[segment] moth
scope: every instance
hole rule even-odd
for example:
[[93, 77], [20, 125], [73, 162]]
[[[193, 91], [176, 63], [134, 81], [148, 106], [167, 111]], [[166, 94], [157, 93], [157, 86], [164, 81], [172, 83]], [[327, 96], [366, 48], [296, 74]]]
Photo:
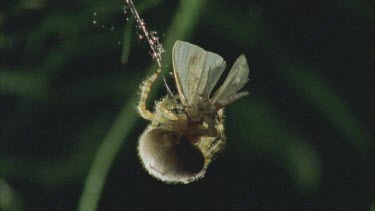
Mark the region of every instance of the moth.
[[156, 178], [167, 183], [189, 183], [203, 177], [208, 166], [214, 157], [223, 147], [226, 141], [224, 130], [223, 111], [225, 107], [244, 96], [248, 95], [248, 91], [238, 92], [248, 82], [249, 68], [245, 56], [240, 54], [223, 83], [214, 93], [213, 90], [226, 67], [226, 63], [222, 57], [187, 42], [177, 41], [173, 48], [172, 56], [174, 79], [179, 93], [173, 96], [166, 96], [155, 103], [155, 112], [147, 111], [146, 102], [152, 85], [161, 73], [160, 68], [142, 84], [139, 103], [137, 107], [139, 113], [144, 119], [152, 121], [140, 137], [138, 144], [138, 154], [143, 165], [147, 172]]

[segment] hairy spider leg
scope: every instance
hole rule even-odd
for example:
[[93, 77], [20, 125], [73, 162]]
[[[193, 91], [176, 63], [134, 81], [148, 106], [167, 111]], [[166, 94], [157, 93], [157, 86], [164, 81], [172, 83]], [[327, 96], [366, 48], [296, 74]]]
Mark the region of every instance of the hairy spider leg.
[[154, 83], [160, 74], [161, 73], [161, 69], [159, 68], [154, 74], [143, 82], [140, 88], [141, 89], [141, 93], [140, 100], [137, 107], [139, 114], [145, 119], [152, 121], [161, 121], [162, 119], [155, 114], [146, 109], [146, 102], [151, 89], [152, 84]]
[[202, 151], [204, 155], [205, 159], [205, 166], [208, 166], [209, 164], [213, 159], [216, 154], [222, 149], [226, 142], [226, 137], [224, 133], [223, 111], [223, 110], [224, 109], [220, 109], [218, 112], [218, 117], [216, 125], [217, 132], [217, 136], [215, 137], [206, 137], [202, 139], [198, 145], [198, 146]]
[[151, 89], [152, 84], [154, 83], [159, 76], [161, 72], [161, 71], [160, 67], [154, 74], [143, 82], [141, 88], [140, 86], [141, 92], [141, 94], [139, 103], [137, 107], [140, 114], [143, 118], [149, 120], [153, 122], [162, 123], [164, 123], [169, 120], [178, 120], [178, 119], [173, 113], [168, 110], [164, 104], [166, 104], [166, 98], [161, 101], [157, 103], [156, 108], [157, 113], [153, 113], [146, 108], [146, 104], [149, 93]]

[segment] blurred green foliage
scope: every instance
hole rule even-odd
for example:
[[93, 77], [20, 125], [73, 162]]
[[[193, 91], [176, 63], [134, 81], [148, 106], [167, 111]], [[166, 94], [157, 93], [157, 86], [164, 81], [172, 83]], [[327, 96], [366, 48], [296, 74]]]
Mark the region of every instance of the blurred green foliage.
[[[1, 55], [0, 78], [1, 109], [0, 130], [0, 209], [9, 210], [85, 210], [208, 208], [270, 210], [368, 210], [371, 202], [373, 150], [369, 116], [374, 105], [369, 92], [370, 72], [373, 68], [372, 53], [373, 12], [365, 1], [322, 1], [314, 2], [282, 1], [277, 3], [269, 1], [172, 1], [150, 0], [135, 1], [136, 6], [150, 29], [158, 31], [166, 51], [163, 60], [165, 74], [171, 70], [171, 49], [176, 39], [186, 40], [224, 57], [229, 67], [240, 53], [245, 53], [251, 70], [250, 83], [245, 87], [252, 93], [249, 97], [233, 104], [226, 111], [226, 130], [228, 141], [227, 148], [208, 170], [204, 179], [188, 186], [169, 186], [152, 179], [142, 170], [136, 156], [136, 140], [147, 124], [136, 114], [134, 107], [137, 102], [139, 83], [158, 68], [151, 58], [147, 44], [138, 38], [133, 17], [123, 11], [124, 3], [119, 1], [73, 1], [59, 2], [44, 0], [1, 2], [3, 8], [0, 13], [0, 51]], [[159, 80], [154, 87], [150, 103], [166, 93]], [[191, 202], [186, 205], [182, 199]]]

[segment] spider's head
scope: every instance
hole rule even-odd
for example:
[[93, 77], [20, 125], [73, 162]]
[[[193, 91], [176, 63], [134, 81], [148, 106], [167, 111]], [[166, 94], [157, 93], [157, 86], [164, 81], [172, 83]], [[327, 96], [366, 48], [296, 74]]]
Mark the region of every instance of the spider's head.
[[173, 99], [168, 97], [166, 97], [156, 104], [156, 113], [157, 113], [161, 116], [168, 119], [169, 120], [184, 122], [188, 119], [188, 117], [186, 113], [186, 110], [182, 103], [177, 99]]

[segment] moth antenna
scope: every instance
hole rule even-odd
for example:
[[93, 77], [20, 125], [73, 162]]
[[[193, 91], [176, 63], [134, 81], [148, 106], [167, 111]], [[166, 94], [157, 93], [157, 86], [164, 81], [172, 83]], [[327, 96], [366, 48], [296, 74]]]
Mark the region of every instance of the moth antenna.
[[166, 88], [168, 93], [171, 97], [172, 99], [176, 100], [174, 97], [174, 96], [171, 90], [166, 81], [165, 77], [163, 75], [163, 78], [164, 84]]

